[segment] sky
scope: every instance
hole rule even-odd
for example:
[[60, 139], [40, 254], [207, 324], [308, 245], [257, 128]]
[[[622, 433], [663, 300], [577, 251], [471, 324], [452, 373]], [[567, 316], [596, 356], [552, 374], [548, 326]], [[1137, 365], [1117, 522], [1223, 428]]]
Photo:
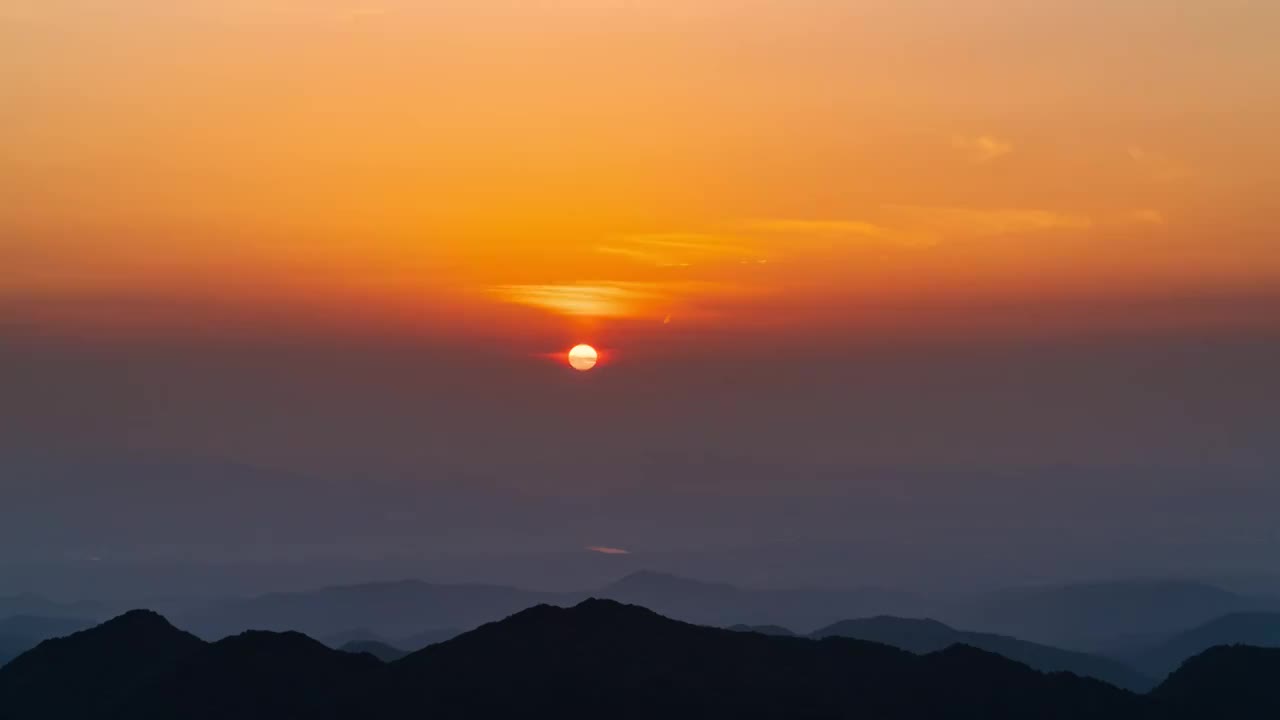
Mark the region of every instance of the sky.
[[[1278, 499], [1274, 434], [1280, 390], [1280, 247], [1273, 200], [1280, 194], [1278, 5], [1244, 0], [947, 0], [429, 0], [185, 0], [7, 0], [0, 9], [0, 437], [18, 502], [0, 508], [14, 563], [53, 558], [133, 558], [180, 546], [182, 557], [256, 557], [283, 546], [495, 553], [532, 547], [571, 553], [591, 547], [689, 553], [777, 544], [926, 546], [984, 536], [989, 547], [1029, 547], [1058, 511], [1033, 498], [1072, 498], [1062, 508], [1124, 507], [1090, 534], [1100, 547], [1130, 538], [1131, 558], [1079, 550], [1058, 574], [1163, 571], [1194, 555], [1197, 568], [1255, 569], [1280, 541], [1251, 507]], [[262, 473], [309, 478], [279, 498], [297, 517], [246, 513]], [[823, 507], [885, 515], [914, 533], [855, 532]], [[396, 512], [456, 502], [467, 508], [429, 521], [457, 527], [439, 538]], [[581, 341], [601, 350], [596, 370], [574, 374], [563, 356]], [[214, 510], [183, 500], [210, 495], [246, 496], [242, 504]], [[940, 522], [946, 504], [962, 503], [971, 526]], [[345, 511], [361, 516], [345, 534], [333, 530]], [[1060, 536], [1045, 558], [1080, 549]], [[1035, 567], [1032, 549], [1003, 565]], [[818, 566], [796, 581], [834, 578]], [[103, 507], [125, 521], [93, 521]]]

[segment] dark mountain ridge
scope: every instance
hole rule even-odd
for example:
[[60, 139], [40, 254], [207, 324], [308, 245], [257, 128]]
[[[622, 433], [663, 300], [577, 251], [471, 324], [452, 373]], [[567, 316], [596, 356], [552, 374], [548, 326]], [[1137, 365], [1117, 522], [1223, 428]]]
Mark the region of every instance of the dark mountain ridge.
[[175, 628], [159, 615], [148, 611], [132, 611], [96, 627], [62, 638], [47, 640], [0, 669], [0, 718], [80, 718], [101, 717], [103, 711], [126, 699], [203, 647], [204, 643], [194, 636]]
[[1117, 653], [1116, 657], [1154, 676], [1162, 677], [1177, 669], [1184, 661], [1213, 647], [1229, 645], [1245, 645], [1261, 647], [1280, 647], [1280, 613], [1263, 613], [1238, 613], [1227, 615], [1177, 634], [1151, 646], [1125, 653]]
[[919, 654], [938, 652], [955, 645], [966, 645], [994, 653], [1044, 672], [1070, 672], [1077, 675], [1099, 679], [1121, 688], [1141, 692], [1151, 689], [1156, 681], [1113, 659], [1070, 651], [995, 634], [960, 631], [938, 621], [881, 616], [867, 619], [842, 621], [812, 634], [813, 638], [846, 637], [886, 644]]
[[668, 619], [646, 609], [605, 600], [589, 600], [572, 608], [539, 606], [409, 656], [393, 665], [371, 692], [352, 705], [386, 716], [594, 718], [604, 706], [612, 717], [762, 717], [835, 718], [861, 713], [881, 718], [1076, 717], [1099, 709], [1138, 718], [1146, 706], [1142, 698], [1095, 681], [1068, 675], [1044, 675], [1000, 657], [969, 648], [922, 657], [880, 644], [840, 638], [817, 640], [768, 636], [692, 625]]
[[232, 718], [306, 718], [321, 712], [339, 697], [368, 681], [384, 664], [370, 655], [337, 652], [300, 633], [249, 632], [211, 644], [186, 657], [168, 672], [151, 678], [149, 683], [109, 710], [108, 717], [124, 720], [168, 720], [174, 718], [193, 720]]
[[1188, 660], [1152, 693], [1176, 718], [1229, 718], [1233, 720], [1248, 720], [1280, 717], [1280, 689], [1276, 686], [1280, 677], [1280, 649], [1243, 646], [1220, 646], [1208, 650]]
[[881, 720], [1019, 720], [1023, 718], [1117, 720], [1188, 718], [1185, 708], [1226, 709], [1232, 712], [1202, 717], [1260, 718], [1277, 703], [1280, 652], [1248, 648], [1216, 648], [1192, 660], [1147, 697], [1070, 673], [1045, 673], [981, 649], [957, 644], [936, 652], [916, 654], [875, 642], [839, 637], [820, 639], [782, 637], [687, 624], [636, 606], [593, 598], [569, 608], [542, 604], [387, 664], [369, 655], [339, 652], [298, 633], [248, 632], [210, 644], [179, 630], [154, 613], [137, 611], [67, 638], [47, 641], [0, 670], [0, 720], [129, 719], [342, 720], [372, 717], [436, 718], [676, 718], [734, 717], [827, 719], [869, 717]]

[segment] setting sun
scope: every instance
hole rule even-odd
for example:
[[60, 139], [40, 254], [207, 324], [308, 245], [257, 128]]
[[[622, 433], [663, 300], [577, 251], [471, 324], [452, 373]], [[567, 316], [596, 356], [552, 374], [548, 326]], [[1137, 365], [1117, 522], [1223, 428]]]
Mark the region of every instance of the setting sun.
[[568, 354], [568, 359], [570, 366], [579, 371], [584, 372], [591, 370], [598, 364], [599, 358], [598, 352], [592, 346], [584, 344], [580, 344], [571, 349]]

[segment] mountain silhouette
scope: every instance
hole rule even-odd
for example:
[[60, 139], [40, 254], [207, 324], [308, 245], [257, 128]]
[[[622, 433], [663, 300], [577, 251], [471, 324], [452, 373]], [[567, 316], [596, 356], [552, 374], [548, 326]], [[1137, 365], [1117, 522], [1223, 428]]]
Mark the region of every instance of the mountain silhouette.
[[1272, 720], [1280, 715], [1280, 649], [1242, 646], [1220, 646], [1209, 650], [1188, 660], [1153, 692], [1153, 697], [1163, 702], [1173, 718], [1220, 718], [1234, 720]]
[[386, 717], [481, 718], [529, 717], [540, 718], [704, 718], [708, 717], [831, 718], [861, 715], [880, 718], [1140, 718], [1150, 708], [1142, 698], [1097, 681], [1064, 674], [1044, 675], [1025, 666], [973, 648], [956, 648], [922, 657], [885, 645], [841, 638], [817, 640], [771, 636], [691, 625], [663, 617], [646, 609], [605, 600], [588, 600], [570, 609], [541, 605], [394, 662], [366, 693], [335, 709], [333, 717], [352, 717], [357, 712]]
[[[154, 612], [136, 611], [65, 638], [48, 640], [0, 670], [0, 720], [225, 720], [362, 720], [369, 717], [496, 720], [514, 717], [569, 719], [716, 718], [931, 720], [1184, 720], [1221, 717], [1241, 720], [1280, 717], [1280, 649], [1217, 646], [1191, 659], [1149, 695], [1140, 695], [1070, 672], [1047, 673], [964, 643], [922, 654], [860, 639], [786, 637], [688, 624], [616, 601], [591, 599], [572, 607], [540, 605], [388, 663], [370, 655], [337, 651], [298, 633], [247, 632], [210, 644], [175, 628]], [[940, 632], [934, 624], [910, 624], [923, 634]]]
[[407, 652], [388, 644], [374, 641], [361, 641], [348, 643], [339, 648], [342, 652], [358, 654], [369, 654], [384, 662], [393, 662], [407, 656]]
[[1136, 667], [1154, 676], [1163, 677], [1176, 669], [1186, 660], [1216, 646], [1241, 644], [1262, 647], [1280, 647], [1280, 613], [1238, 613], [1225, 616], [1175, 635], [1160, 643], [1129, 654], [1117, 656], [1130, 662]]
[[246, 720], [311, 717], [330, 705], [338, 696], [366, 683], [384, 664], [373, 656], [335, 651], [310, 638], [297, 633], [247, 632], [209, 645], [187, 656], [168, 672], [151, 678], [150, 682], [112, 710], [109, 717], [124, 720], [170, 720], [174, 718], [197, 720], [231, 718]]
[[173, 627], [163, 617], [147, 611], [135, 611], [67, 638], [46, 641], [0, 670], [0, 720], [69, 720], [87, 718], [140, 720], [182, 718], [237, 718], [245, 720], [310, 717], [354, 686], [362, 686], [384, 664], [369, 655], [341, 653], [298, 633], [249, 632], [211, 644]]
[[1146, 691], [1155, 685], [1155, 681], [1116, 660], [1024, 641], [1011, 637], [994, 634], [959, 631], [937, 621], [880, 616], [866, 619], [842, 621], [812, 634], [814, 638], [845, 637], [881, 643], [919, 654], [938, 652], [956, 644], [966, 645], [994, 653], [1044, 672], [1068, 672], [1105, 681], [1118, 687], [1136, 691]]
[[175, 628], [159, 615], [148, 611], [133, 611], [93, 628], [62, 638], [47, 640], [0, 669], [0, 717], [4, 720], [31, 718], [49, 719], [102, 717], [112, 708], [206, 645], [198, 638]]

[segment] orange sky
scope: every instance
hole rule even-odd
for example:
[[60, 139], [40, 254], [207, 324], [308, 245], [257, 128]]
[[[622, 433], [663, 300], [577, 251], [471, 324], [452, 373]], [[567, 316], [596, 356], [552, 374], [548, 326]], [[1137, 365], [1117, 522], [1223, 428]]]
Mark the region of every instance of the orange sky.
[[0, 322], [55, 329], [170, 332], [197, 319], [212, 326], [365, 326], [415, 334], [576, 339], [615, 327], [744, 329], [763, 333], [860, 328], [872, 335], [940, 328], [1025, 329], [1274, 325], [1280, 254], [1274, 222], [1280, 163], [1279, 5], [1241, 0], [1033, 2], [1018, 0], [684, 0], [485, 0], [418, 2], [391, 0], [8, 0], [0, 15]]

